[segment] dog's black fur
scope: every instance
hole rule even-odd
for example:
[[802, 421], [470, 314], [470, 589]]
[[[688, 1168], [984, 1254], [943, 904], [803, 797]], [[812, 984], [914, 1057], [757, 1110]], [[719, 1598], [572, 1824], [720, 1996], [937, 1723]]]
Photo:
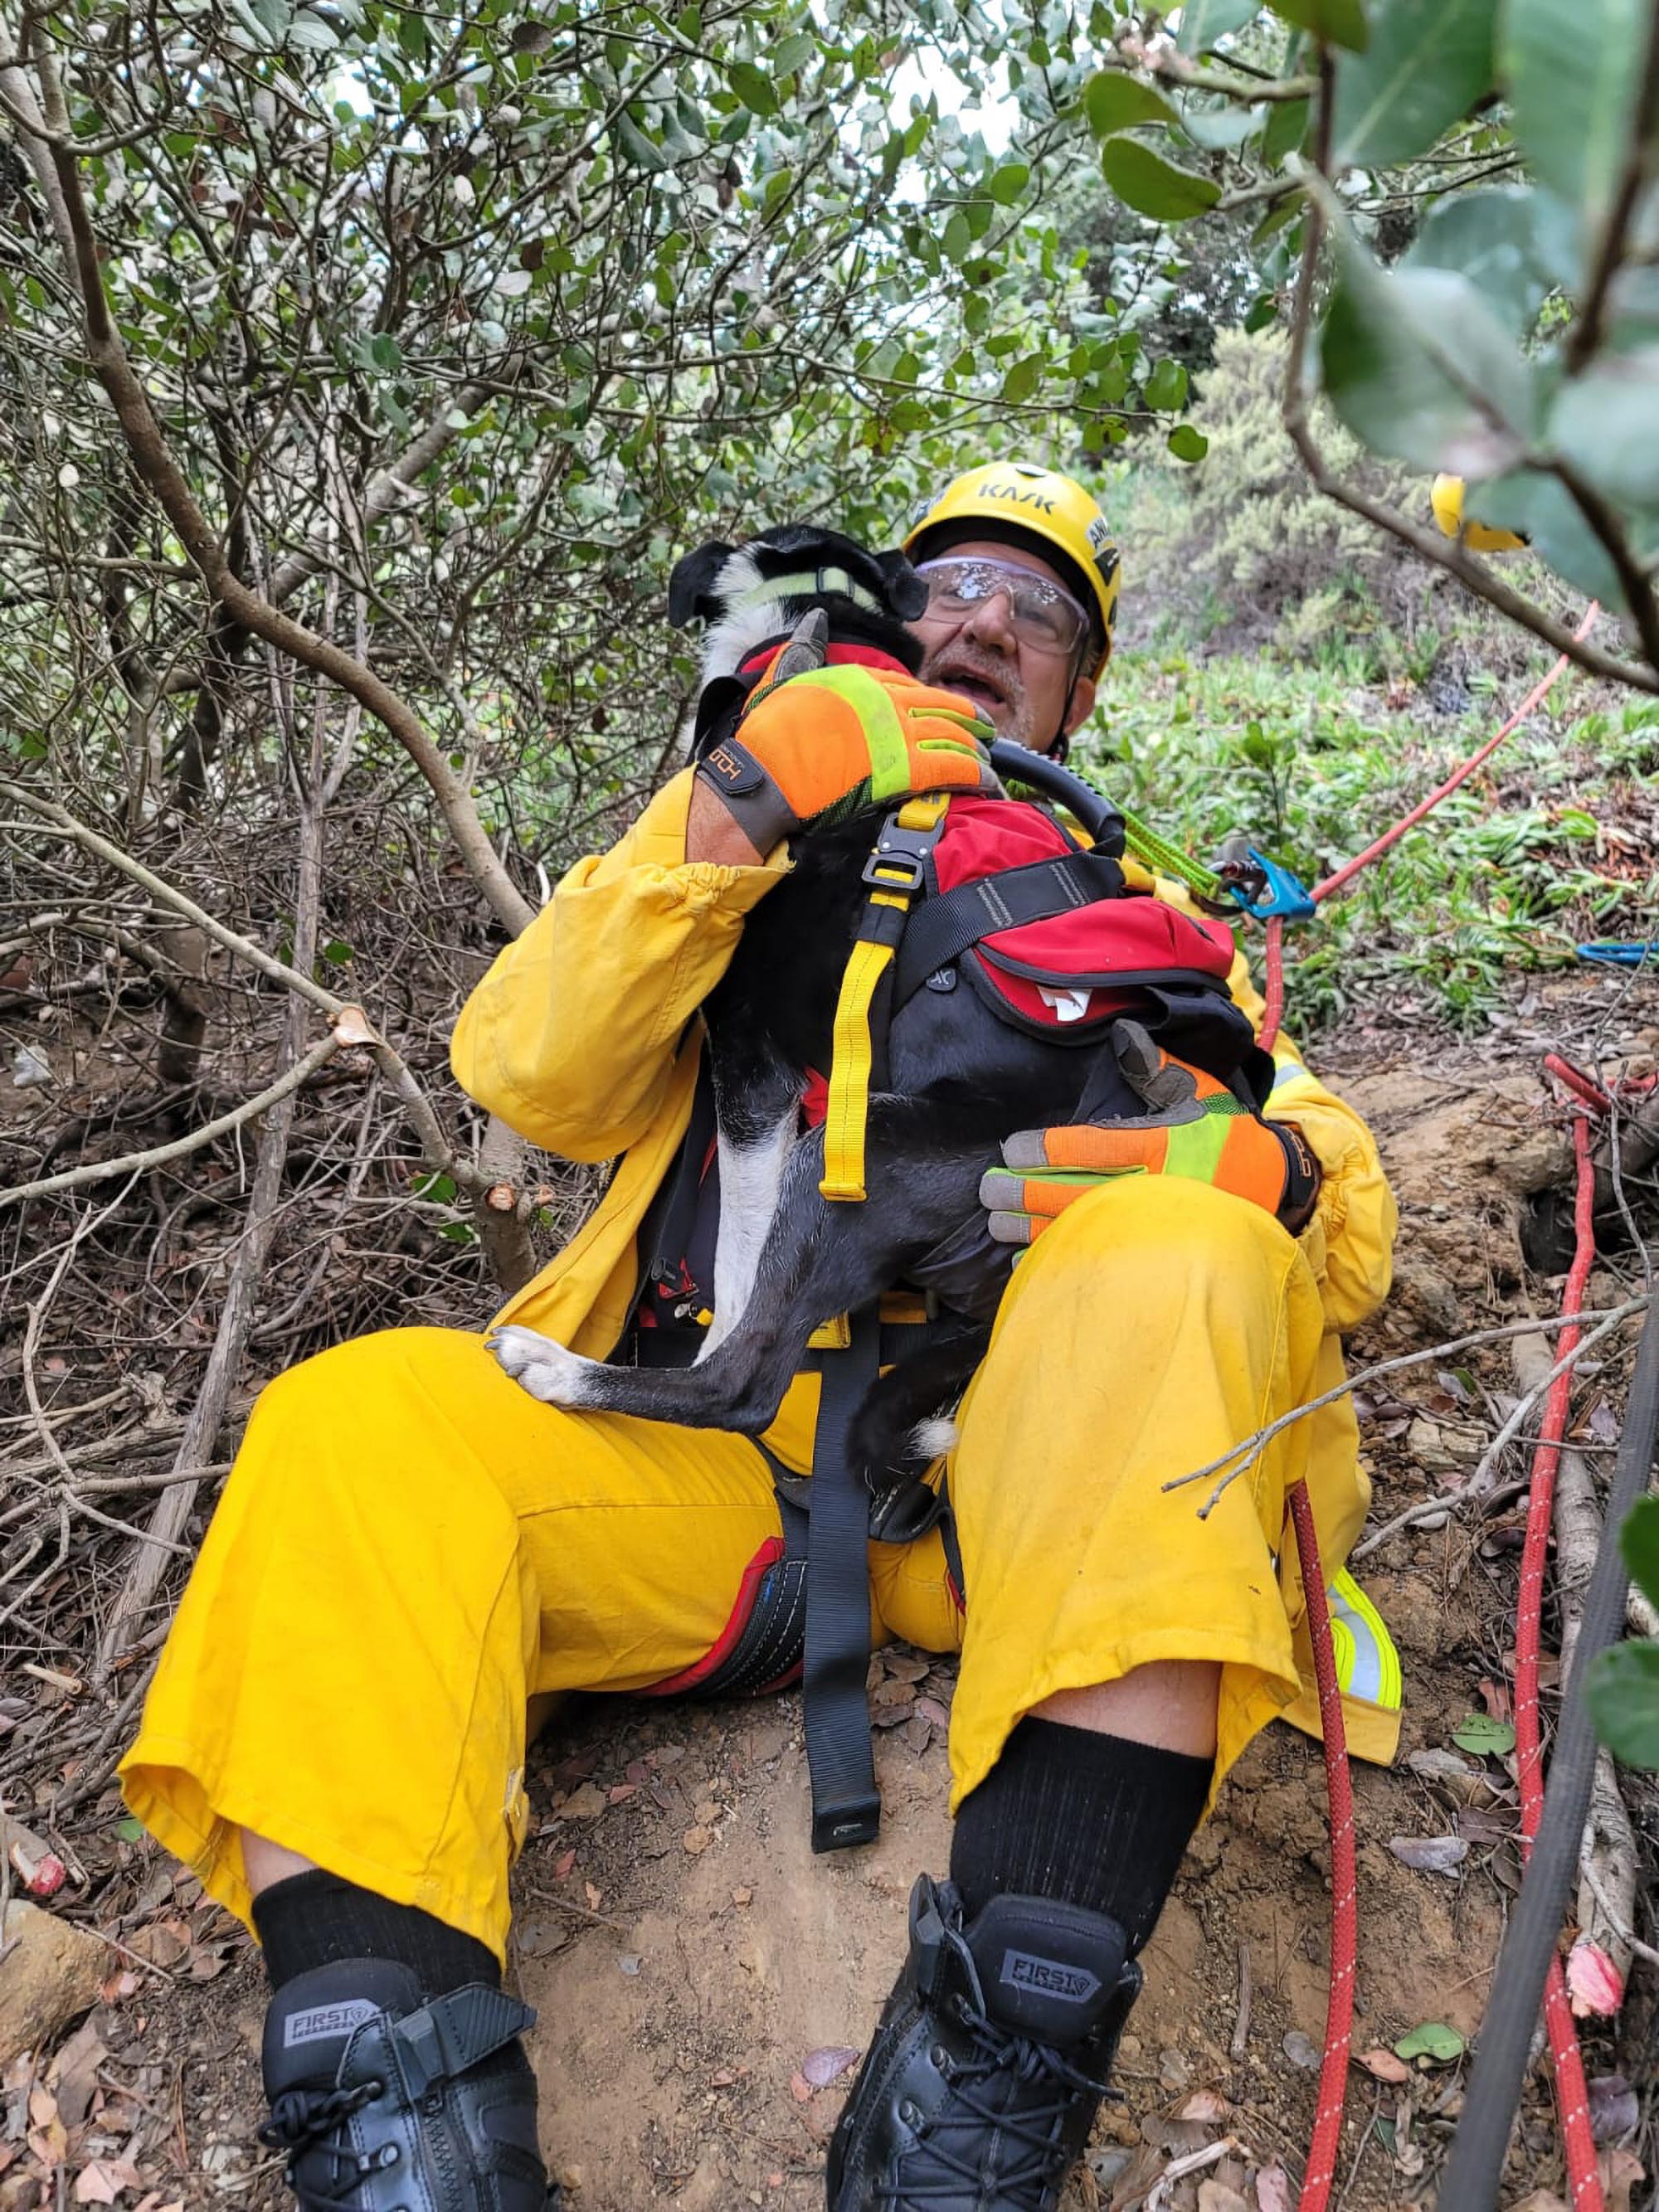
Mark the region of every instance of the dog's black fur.
[[[869, 1098], [865, 1202], [828, 1202], [819, 1194], [823, 1133], [795, 1133], [807, 1068], [830, 1069], [832, 1026], [842, 974], [867, 893], [861, 877], [885, 810], [870, 810], [798, 841], [793, 868], [750, 914], [729, 969], [704, 1006], [720, 1141], [721, 1206], [713, 1330], [697, 1364], [685, 1370], [637, 1369], [586, 1361], [520, 1328], [497, 1333], [496, 1354], [528, 1390], [549, 1401], [757, 1434], [772, 1421], [814, 1328], [907, 1279], [927, 1279], [929, 1259], [948, 1238], [969, 1247], [969, 1290], [918, 1352], [902, 1359], [873, 1388], [849, 1438], [850, 1454], [877, 1488], [929, 1460], [943, 1437], [927, 1416], [951, 1405], [983, 1353], [1012, 1255], [983, 1237], [979, 1181], [1010, 1133], [1073, 1121], [1085, 1089], [1098, 1104], [1108, 1050], [1048, 1043], [996, 1018], [970, 989], [917, 992], [894, 1016], [886, 1040], [885, 1088]], [[878, 646], [914, 671], [921, 655], [902, 623], [921, 610], [921, 581], [899, 553], [873, 556], [835, 532], [789, 529], [767, 532], [739, 550], [712, 544], [680, 562], [670, 592], [671, 616], [708, 621], [708, 659], [696, 740], [700, 751], [730, 730], [747, 690], [736, 673], [745, 657], [821, 607], [835, 637]], [[765, 603], [756, 580], [797, 574], [842, 568], [875, 605], [836, 592]], [[1123, 1114], [1146, 1110], [1118, 1075]]]

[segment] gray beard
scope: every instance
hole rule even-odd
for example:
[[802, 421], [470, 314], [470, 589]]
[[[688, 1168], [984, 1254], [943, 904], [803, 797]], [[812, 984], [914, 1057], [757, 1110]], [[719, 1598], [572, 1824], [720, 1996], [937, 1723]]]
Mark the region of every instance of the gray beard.
[[[999, 726], [1000, 736], [1042, 750], [1035, 726], [1035, 718], [1029, 694], [1015, 678], [1012, 698], [1003, 700], [1003, 711], [1007, 719], [1006, 726]], [[978, 673], [1001, 695], [999, 665], [986, 657], [952, 645], [948, 650], [948, 658], [959, 665], [962, 673]], [[921, 671], [921, 680], [931, 684], [939, 681], [934, 672], [937, 665], [947, 659], [947, 648], [929, 656]], [[948, 676], [940, 688], [951, 689]]]

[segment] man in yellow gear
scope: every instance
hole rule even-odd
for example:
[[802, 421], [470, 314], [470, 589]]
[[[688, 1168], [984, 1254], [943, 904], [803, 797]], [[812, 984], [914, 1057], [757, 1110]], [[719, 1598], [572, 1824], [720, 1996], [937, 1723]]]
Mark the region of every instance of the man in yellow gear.
[[[962, 1655], [950, 1741], [955, 1832], [949, 1881], [918, 1881], [909, 1954], [831, 2150], [830, 2212], [1050, 2212], [1087, 2131], [1152, 1929], [1196, 1821], [1250, 1738], [1275, 1715], [1318, 1725], [1286, 1493], [1305, 1478], [1328, 1567], [1345, 1559], [1369, 1502], [1346, 1399], [1282, 1431], [1201, 1521], [1202, 1491], [1165, 1487], [1340, 1378], [1340, 1341], [1386, 1294], [1395, 1215], [1370, 1133], [1281, 1042], [1269, 1107], [1232, 1128], [1162, 1054], [1142, 1069], [1147, 1115], [1110, 1129], [1024, 1133], [987, 1182], [994, 1234], [1026, 1243], [939, 1474], [949, 1520], [910, 1541], [869, 1544], [870, 1607], [878, 1634]], [[761, 1684], [795, 1664], [777, 1598], [798, 1589], [779, 1478], [810, 1474], [818, 1376], [799, 1376], [765, 1439], [549, 1408], [517, 1389], [471, 1332], [409, 1328], [374, 1334], [306, 1361], [262, 1394], [168, 1641], [122, 1778], [132, 1809], [261, 1937], [274, 1992], [264, 2053], [271, 2122], [302, 2203], [364, 2212], [537, 2212], [543, 2185], [520, 2008], [501, 1992], [510, 1860], [524, 1837], [526, 1705], [540, 1692]], [[787, 842], [756, 843], [714, 775], [675, 777], [610, 852], [580, 860], [462, 1009], [451, 1058], [464, 1089], [536, 1143], [579, 1161], [617, 1160], [602, 1200], [575, 1238], [501, 1316], [605, 1358], [641, 1329], [645, 1227], [686, 1146], [697, 1096], [700, 1006], [725, 969], [749, 911], [790, 866]], [[928, 585], [923, 677], [902, 697], [907, 767], [895, 767], [891, 704], [842, 720], [830, 774], [782, 684], [750, 713], [743, 737], [795, 823], [868, 787], [978, 778], [963, 700], [1000, 733], [1058, 752], [1086, 715], [1109, 653], [1119, 570], [1108, 527], [1083, 488], [1050, 471], [999, 465], [969, 471], [931, 504], [906, 543]], [[1346, 1576], [1334, 1589], [1354, 1748], [1392, 1757], [1399, 1674], [1380, 1622]], [[1230, 988], [1255, 1021], [1261, 1011], [1240, 957]]]

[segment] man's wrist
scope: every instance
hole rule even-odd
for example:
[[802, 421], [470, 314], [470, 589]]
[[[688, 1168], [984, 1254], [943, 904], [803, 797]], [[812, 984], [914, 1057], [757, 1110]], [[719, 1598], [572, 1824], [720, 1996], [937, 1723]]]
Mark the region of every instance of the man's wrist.
[[1316, 1209], [1322, 1178], [1320, 1164], [1302, 1132], [1293, 1122], [1267, 1121], [1262, 1125], [1273, 1133], [1285, 1157], [1286, 1186], [1275, 1216], [1290, 1234], [1299, 1235], [1310, 1222]]
[[763, 864], [765, 856], [742, 830], [714, 790], [699, 779], [694, 779], [688, 809], [685, 836], [685, 853], [688, 862], [749, 867]]

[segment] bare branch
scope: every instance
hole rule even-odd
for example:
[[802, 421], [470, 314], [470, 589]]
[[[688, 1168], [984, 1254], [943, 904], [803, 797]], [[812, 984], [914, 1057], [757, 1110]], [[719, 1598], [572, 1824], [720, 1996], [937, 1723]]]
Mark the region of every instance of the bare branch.
[[[1200, 1518], [1208, 1514], [1224, 1489], [1253, 1463], [1267, 1443], [1288, 1427], [1374, 1380], [1486, 1343], [1504, 1340], [1528, 1332], [1543, 1333], [1572, 1325], [1566, 1317], [1550, 1320], [1530, 1319], [1475, 1331], [1426, 1348], [1394, 1357], [1348, 1376], [1341, 1383], [1279, 1416], [1202, 1466], [1162, 1485], [1166, 1492], [1193, 1485], [1226, 1468], [1227, 1474], [1201, 1510]], [[1571, 1358], [1575, 1362], [1605, 1334], [1653, 1303], [1648, 1295], [1609, 1309], [1580, 1314], [1573, 1319], [1601, 1324], [1582, 1340]], [[1443, 1510], [1459, 1493], [1431, 1501], [1431, 1510]], [[1370, 1539], [1352, 1554], [1356, 1559], [1372, 1546]]]
[[72, 270], [81, 295], [89, 361], [113, 406], [136, 470], [168, 518], [214, 599], [241, 626], [339, 685], [373, 714], [405, 749], [432, 791], [466, 866], [502, 925], [517, 933], [534, 914], [490, 846], [470, 795], [408, 702], [362, 661], [286, 615], [235, 574], [223, 546], [191, 492], [129, 358], [106, 299], [97, 246], [75, 155], [62, 140], [67, 120], [55, 57], [42, 46], [36, 58], [49, 152], [70, 233]]
[[[1382, 501], [1343, 482], [1328, 467], [1311, 429], [1305, 368], [1318, 266], [1325, 234], [1326, 216], [1317, 191], [1309, 193], [1292, 308], [1282, 410], [1285, 426], [1316, 489], [1455, 576], [1466, 588], [1589, 673], [1648, 692], [1659, 693], [1659, 659], [1651, 668], [1608, 653], [1517, 592], [1470, 553], [1463, 541], [1415, 524]], [[1334, 75], [1328, 53], [1322, 54], [1322, 82], [1314, 167], [1328, 188]], [[1650, 586], [1645, 592], [1650, 611], [1653, 599]]]
[[264, 1089], [235, 1109], [168, 1143], [109, 1160], [94, 1162], [30, 1182], [0, 1190], [0, 1209], [124, 1175], [135, 1175], [186, 1156], [259, 1115], [302, 1086], [341, 1047], [331, 1033]]

